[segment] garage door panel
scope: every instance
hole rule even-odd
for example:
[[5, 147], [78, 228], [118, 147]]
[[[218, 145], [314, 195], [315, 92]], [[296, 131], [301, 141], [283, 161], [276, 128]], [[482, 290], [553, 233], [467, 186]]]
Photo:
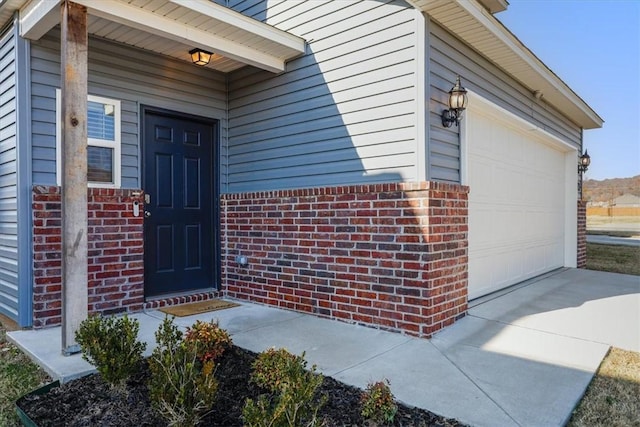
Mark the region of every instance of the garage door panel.
[[467, 159], [469, 192], [469, 297], [474, 298], [519, 282], [562, 266], [564, 262], [564, 224], [565, 154], [531, 135], [531, 131], [516, 128], [484, 115], [479, 111], [468, 111]]
[[521, 187], [522, 176], [518, 171], [505, 165], [496, 165], [494, 168], [494, 191], [498, 190], [494, 197], [498, 200], [503, 200], [506, 202], [512, 202], [516, 199], [520, 199], [521, 191], [518, 191]]
[[483, 209], [479, 207], [473, 218], [469, 216], [469, 229], [474, 229], [477, 236], [479, 248], [484, 244], [485, 245], [492, 240], [494, 235], [493, 224], [493, 209]]
[[524, 272], [524, 260], [520, 251], [509, 252], [509, 260], [507, 277], [505, 278], [505, 282], [509, 281], [511, 277], [521, 277]]
[[563, 262], [558, 262], [559, 259], [563, 258], [564, 254], [564, 245], [557, 242], [548, 246], [547, 261], [547, 267], [551, 269], [552, 268], [559, 268], [563, 266]]

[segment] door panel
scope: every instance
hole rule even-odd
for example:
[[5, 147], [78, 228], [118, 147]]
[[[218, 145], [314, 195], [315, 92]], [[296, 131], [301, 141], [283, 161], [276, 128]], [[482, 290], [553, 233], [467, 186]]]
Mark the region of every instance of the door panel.
[[564, 262], [565, 184], [565, 153], [533, 135], [526, 129], [511, 127], [492, 117], [483, 115], [483, 111], [467, 111], [468, 155], [469, 216], [469, 299], [476, 298], [563, 266]]
[[216, 231], [213, 227], [216, 195], [214, 163], [216, 124], [211, 122], [146, 110], [144, 115], [143, 178], [145, 192], [149, 197], [145, 214], [145, 296], [156, 296], [214, 287], [216, 274]]

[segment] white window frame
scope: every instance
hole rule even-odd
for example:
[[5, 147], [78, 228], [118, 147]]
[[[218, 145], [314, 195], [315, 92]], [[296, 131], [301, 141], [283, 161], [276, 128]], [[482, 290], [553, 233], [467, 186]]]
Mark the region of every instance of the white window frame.
[[[121, 182], [121, 102], [118, 100], [92, 95], [88, 95], [88, 102], [93, 102], [105, 104], [114, 105], [114, 141], [92, 138], [87, 138], [87, 146], [113, 148], [113, 180], [111, 183], [103, 182], [88, 182], [88, 187], [99, 188], [121, 188]], [[62, 186], [62, 158], [61, 141], [62, 137], [61, 114], [61, 89], [56, 89], [56, 181], [58, 186]]]

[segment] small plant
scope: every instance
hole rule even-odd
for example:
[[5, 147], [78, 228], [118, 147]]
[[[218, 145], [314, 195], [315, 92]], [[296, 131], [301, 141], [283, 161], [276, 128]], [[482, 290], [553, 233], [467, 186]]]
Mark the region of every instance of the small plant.
[[391, 391], [389, 382], [387, 379], [373, 383], [369, 383], [361, 399], [361, 403], [362, 407], [361, 414], [364, 419], [369, 420], [370, 425], [387, 425], [392, 424], [398, 409]]
[[126, 315], [122, 317], [105, 317], [98, 315], [93, 315], [82, 321], [74, 336], [81, 348], [83, 359], [94, 365], [104, 380], [114, 387], [123, 390], [125, 382], [130, 376], [139, 370], [143, 359], [142, 355], [146, 347], [146, 343], [141, 343], [138, 339], [139, 324], [137, 320], [131, 319]]
[[231, 346], [232, 342], [231, 338], [227, 331], [219, 327], [218, 321], [204, 322], [197, 320], [192, 326], [187, 329], [184, 340], [188, 345], [196, 343], [198, 350], [198, 356], [201, 362], [211, 361], [215, 362], [224, 352], [227, 349]]
[[316, 398], [316, 392], [323, 381], [323, 377], [315, 372], [316, 366], [312, 367], [310, 372], [306, 370], [307, 363], [304, 359], [304, 354], [300, 356], [293, 355], [284, 349], [269, 349], [259, 355], [253, 365], [251, 380], [260, 387], [270, 392], [272, 396], [262, 395], [256, 403], [251, 399], [247, 399], [242, 413], [247, 426], [251, 427], [284, 426], [294, 427], [303, 426], [318, 426], [317, 412], [326, 401], [326, 397]]
[[167, 421], [170, 426], [193, 426], [198, 423], [203, 412], [210, 408], [213, 404], [218, 385], [214, 375], [214, 362], [210, 360], [202, 361], [199, 356], [203, 351], [199, 341], [195, 340], [188, 343], [183, 339], [182, 333], [173, 322], [173, 318], [166, 317], [155, 334], [157, 345], [148, 361], [151, 372], [151, 378], [149, 386], [151, 401], [155, 408]]

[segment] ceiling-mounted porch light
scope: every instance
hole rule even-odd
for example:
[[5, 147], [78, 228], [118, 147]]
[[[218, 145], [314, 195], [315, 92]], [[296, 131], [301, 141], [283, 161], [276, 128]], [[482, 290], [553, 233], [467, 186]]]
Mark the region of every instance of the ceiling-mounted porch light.
[[191, 56], [191, 58], [193, 63], [200, 66], [206, 66], [210, 61], [211, 57], [213, 53], [197, 48], [195, 48], [188, 52]]
[[451, 127], [454, 122], [457, 126], [462, 117], [462, 112], [466, 109], [468, 101], [467, 96], [467, 92], [465, 88], [461, 86], [460, 76], [457, 76], [456, 84], [449, 92], [449, 109], [442, 112], [442, 123], [444, 127]]

